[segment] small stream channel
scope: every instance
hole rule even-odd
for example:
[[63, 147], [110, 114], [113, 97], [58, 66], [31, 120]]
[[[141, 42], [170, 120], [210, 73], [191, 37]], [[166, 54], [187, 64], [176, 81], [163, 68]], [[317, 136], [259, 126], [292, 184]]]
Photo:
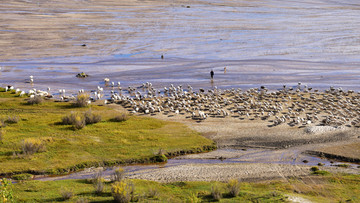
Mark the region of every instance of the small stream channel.
[[[317, 166], [319, 162], [325, 165], [323, 166], [335, 166], [344, 162], [333, 161], [303, 154], [300, 150], [292, 149], [277, 150], [261, 149], [254, 149], [250, 148], [248, 149], [219, 149], [211, 152], [199, 154], [193, 154], [181, 156], [169, 159], [167, 163], [149, 164], [140, 164], [121, 166], [125, 171], [129, 175], [149, 173], [153, 170], [161, 168], [174, 167], [187, 164], [224, 164], [247, 163], [257, 163], [280, 164], [298, 165]], [[101, 171], [102, 175], [106, 178], [109, 178], [119, 166], [103, 168], [88, 168], [81, 171], [59, 176], [37, 176], [35, 180], [47, 181], [54, 180], [77, 179], [86, 179], [93, 178], [95, 174]], [[356, 168], [360, 165], [347, 163], [352, 168]]]

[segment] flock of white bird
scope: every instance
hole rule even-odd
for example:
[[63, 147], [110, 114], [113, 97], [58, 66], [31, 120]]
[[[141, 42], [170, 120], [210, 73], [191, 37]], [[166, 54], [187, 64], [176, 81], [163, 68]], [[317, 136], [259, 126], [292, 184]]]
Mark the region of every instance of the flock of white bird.
[[[229, 116], [236, 118], [255, 120], [260, 119], [269, 121], [271, 126], [281, 125], [286, 123], [291, 126], [304, 125], [349, 126], [360, 127], [360, 93], [352, 90], [345, 91], [340, 88], [331, 88], [322, 92], [298, 83], [297, 87], [287, 87], [284, 85], [282, 89], [274, 92], [269, 92], [267, 88], [263, 86], [259, 88], [252, 88], [245, 91], [239, 88], [235, 88], [222, 90], [216, 87], [206, 91], [200, 88], [197, 92], [189, 85], [185, 89], [182, 85], [176, 86], [172, 85], [159, 89], [155, 89], [151, 83], [147, 82], [138, 87], [128, 87], [123, 89], [120, 82], [111, 82], [109, 78], [104, 78], [105, 88], [99, 86], [89, 94], [89, 102], [102, 99], [106, 91], [110, 91], [110, 99], [105, 99], [104, 104], [113, 103], [120, 104], [134, 114], [156, 114], [161, 113], [173, 116], [181, 114], [186, 117], [201, 121], [205, 120], [210, 117], [225, 118]], [[16, 89], [16, 93], [20, 93], [20, 96], [27, 95], [31, 97], [38, 95], [44, 97], [53, 98], [49, 88], [45, 91], [31, 89], [27, 92]], [[60, 89], [58, 100], [67, 101], [76, 99], [76, 95], [71, 95], [67, 96], [65, 89]], [[5, 91], [15, 89], [11, 86], [6, 86]], [[86, 93], [82, 88], [77, 94]], [[30, 83], [34, 82], [33, 76], [30, 76]]]

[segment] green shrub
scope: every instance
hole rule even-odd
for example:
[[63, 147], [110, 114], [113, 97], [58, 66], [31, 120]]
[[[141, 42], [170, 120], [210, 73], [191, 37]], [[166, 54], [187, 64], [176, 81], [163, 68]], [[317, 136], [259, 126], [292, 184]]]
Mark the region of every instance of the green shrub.
[[313, 166], [313, 168], [312, 166], [310, 170], [314, 172], [317, 171], [319, 171], [319, 168], [317, 166]]
[[23, 174], [19, 174], [11, 176], [13, 177], [11, 178], [15, 180], [22, 181], [29, 180], [33, 178], [33, 175], [32, 174], [24, 173]]
[[85, 112], [84, 117], [86, 126], [88, 124], [92, 124], [97, 123], [101, 121], [101, 115], [95, 114], [92, 113], [90, 109], [89, 111]]
[[134, 195], [134, 186], [131, 182], [119, 181], [120, 182], [115, 182], [112, 186], [112, 194], [115, 201], [121, 203], [127, 203], [131, 201], [133, 199]]
[[0, 178], [0, 202], [5, 202], [3, 203], [9, 202], [13, 202], [13, 193], [11, 189], [9, 188], [11, 185], [11, 181], [7, 180], [6, 178], [2, 178], [1, 180]]
[[85, 93], [79, 93], [76, 98], [76, 100], [74, 104], [74, 106], [79, 107], [84, 107], [88, 105], [89, 103], [89, 98], [90, 98], [89, 94]]
[[43, 102], [43, 98], [39, 95], [35, 95], [35, 96], [31, 98], [26, 102], [31, 105], [37, 104], [41, 104]]
[[26, 139], [22, 141], [21, 148], [22, 146], [22, 152], [27, 155], [31, 155], [35, 153], [40, 152], [46, 151], [46, 148], [44, 144], [40, 139], [34, 138], [26, 138]]
[[60, 193], [63, 199], [64, 200], [68, 200], [72, 198], [73, 196], [74, 195], [72, 190], [68, 188], [61, 188]]
[[240, 190], [240, 184], [238, 180], [234, 179], [230, 180], [229, 179], [227, 186], [227, 187], [229, 191], [230, 196], [235, 197], [239, 194]]
[[218, 201], [222, 198], [222, 194], [220, 186], [218, 184], [214, 184], [213, 186], [212, 184], [211, 191], [211, 195], [214, 200]]
[[73, 125], [76, 121], [77, 117], [79, 117], [79, 115], [75, 113], [72, 112], [71, 114], [63, 117], [62, 120], [62, 124], [65, 125]]
[[103, 177], [102, 178], [102, 174], [103, 173], [99, 172], [95, 174], [92, 183], [93, 181], [93, 184], [95, 191], [96, 194], [100, 194], [103, 193], [104, 189], [104, 183], [105, 181]]
[[73, 126], [75, 130], [79, 130], [85, 127], [86, 124], [84, 119], [80, 118], [76, 118], [75, 123], [74, 122]]
[[129, 119], [129, 116], [125, 113], [121, 113], [123, 114], [117, 115], [112, 119], [111, 120], [115, 122], [121, 122], [125, 121]]

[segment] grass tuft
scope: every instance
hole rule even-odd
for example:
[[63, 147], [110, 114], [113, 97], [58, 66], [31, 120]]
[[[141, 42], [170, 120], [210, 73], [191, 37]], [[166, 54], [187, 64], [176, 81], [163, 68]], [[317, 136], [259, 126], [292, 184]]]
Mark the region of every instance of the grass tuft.
[[23, 154], [27, 155], [31, 155], [38, 152], [42, 152], [46, 151], [46, 148], [42, 140], [35, 138], [27, 138], [22, 142], [21, 146]]
[[85, 107], [89, 104], [89, 100], [90, 98], [89, 94], [85, 93], [79, 93], [77, 96], [75, 101], [73, 105], [76, 107]]
[[222, 196], [221, 187], [217, 184], [215, 184], [211, 186], [211, 195], [214, 200], [219, 201], [221, 200]]
[[229, 193], [231, 197], [235, 197], [239, 194], [240, 190], [240, 184], [238, 180], [234, 179], [230, 180], [229, 179], [227, 186]]
[[119, 168], [115, 170], [111, 177], [111, 180], [114, 182], [118, 182], [122, 181], [125, 177], [125, 172], [123, 168], [119, 167]]
[[34, 97], [28, 98], [30, 99], [26, 102], [31, 105], [40, 104], [43, 102], [43, 98], [39, 95], [35, 95]]
[[65, 201], [71, 199], [74, 195], [73, 190], [68, 188], [61, 188], [60, 193], [64, 201], [65, 199]]

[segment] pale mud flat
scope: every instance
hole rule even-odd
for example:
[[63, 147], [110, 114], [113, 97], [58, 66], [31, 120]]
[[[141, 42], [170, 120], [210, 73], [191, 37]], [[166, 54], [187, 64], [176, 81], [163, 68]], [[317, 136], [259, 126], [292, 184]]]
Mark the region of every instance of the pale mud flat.
[[[123, 87], [150, 82], [157, 88], [170, 85], [190, 84], [197, 88], [212, 88], [217, 85], [220, 89], [233, 87], [250, 88], [264, 85], [271, 89], [278, 89], [282, 84], [295, 85], [300, 82], [316, 88], [323, 89], [333, 86], [359, 90], [358, 81], [360, 77], [359, 42], [360, 25], [359, 2], [353, 0], [315, 1], [282, 1], [278, 0], [262, 1], [219, 1], [215, 0], [165, 1], [156, 0], [150, 1], [109, 0], [105, 1], [85, 0], [72, 1], [68, 0], [11, 0], [0, 1], [0, 85], [11, 85], [23, 89], [45, 89], [49, 87], [54, 91], [61, 89], [67, 89], [69, 93], [75, 93], [78, 89], [93, 90], [99, 85], [104, 86], [102, 82], [106, 76], [113, 82], [121, 81]], [[86, 72], [91, 77], [84, 79], [74, 78], [78, 72]], [[209, 79], [209, 73], [212, 68], [215, 72], [215, 79], [212, 84]], [[30, 75], [34, 75], [34, 85], [27, 83]], [[227, 74], [223, 73], [223, 67], [227, 67]], [[159, 59], [164, 54], [164, 60]]]
[[[154, 168], [134, 173], [129, 173], [129, 178], [137, 178], [153, 180], [162, 182], [187, 181], [226, 181], [230, 179], [238, 179], [242, 181], [258, 181], [280, 179], [285, 180], [292, 177], [302, 177], [310, 175], [310, 168], [320, 162], [326, 164], [323, 166], [319, 166], [321, 170], [326, 170], [332, 172], [341, 172], [359, 174], [360, 171], [356, 164], [350, 168], [335, 167], [329, 160], [311, 157], [303, 153], [308, 150], [315, 150], [333, 146], [342, 146], [351, 143], [359, 143], [360, 139], [358, 138], [359, 130], [352, 128], [343, 128], [315, 133], [307, 133], [305, 128], [292, 127], [285, 125], [286, 124], [273, 127], [267, 127], [268, 122], [259, 120], [241, 120], [234, 118], [209, 118], [202, 122], [198, 122], [181, 115], [159, 115], [152, 116], [161, 119], [185, 123], [191, 128], [214, 140], [218, 144], [219, 150], [207, 153], [187, 155], [174, 158], [181, 160], [181, 159], [188, 160], [194, 159], [196, 163], [189, 162], [181, 165], [175, 164], [164, 165], [165, 167]], [[225, 163], [201, 163], [201, 160], [212, 160], [214, 159], [221, 159]], [[304, 164], [305, 160], [310, 163]], [[233, 149], [244, 149], [242, 150], [231, 150]], [[353, 156], [359, 157], [359, 154]]]

